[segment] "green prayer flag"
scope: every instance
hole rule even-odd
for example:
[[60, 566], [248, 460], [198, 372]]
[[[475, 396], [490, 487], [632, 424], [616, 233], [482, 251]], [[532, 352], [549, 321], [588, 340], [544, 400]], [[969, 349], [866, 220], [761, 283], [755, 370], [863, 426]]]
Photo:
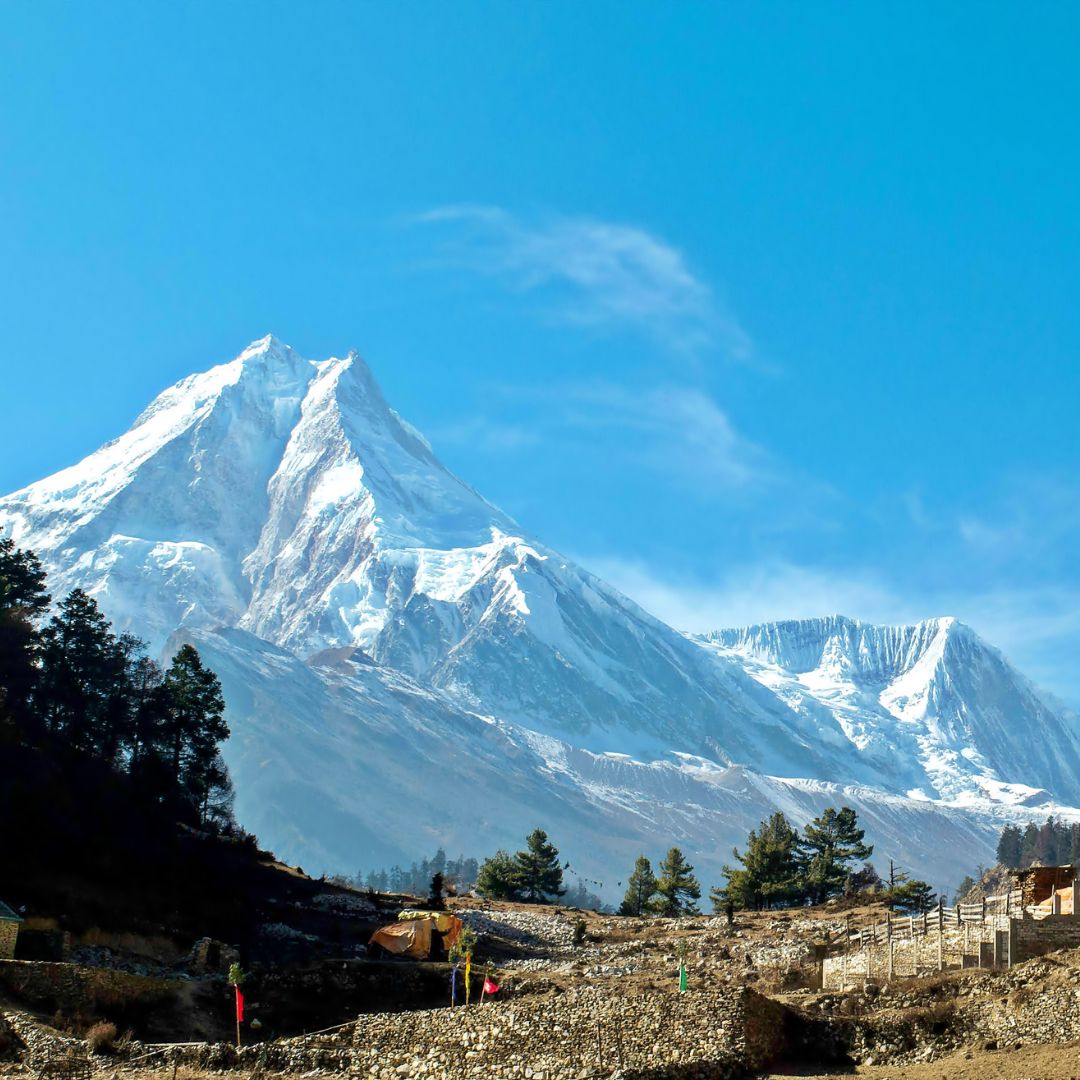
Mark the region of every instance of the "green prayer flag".
[[679, 992], [685, 992], [688, 987], [687, 971], [685, 965], [680, 964], [679, 973]]

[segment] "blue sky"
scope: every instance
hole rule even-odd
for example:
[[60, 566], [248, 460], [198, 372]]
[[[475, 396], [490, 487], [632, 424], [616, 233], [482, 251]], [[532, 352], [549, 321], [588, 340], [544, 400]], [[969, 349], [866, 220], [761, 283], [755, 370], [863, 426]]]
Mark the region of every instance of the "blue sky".
[[687, 629], [833, 611], [889, 622], [951, 612], [974, 625], [1039, 681], [1080, 704], [1080, 448], [1075, 417], [1080, 398], [1080, 210], [1076, 124], [1080, 71], [1074, 61], [1080, 11], [1073, 5], [914, 5], [549, 3], [5, 4], [0, 15], [0, 278], [4, 421], [0, 434], [0, 488], [11, 490], [72, 462], [122, 430], [155, 392], [271, 331], [312, 357], [360, 348], [397, 409], [428, 433], [446, 463], [539, 536], [603, 574], [658, 614]]

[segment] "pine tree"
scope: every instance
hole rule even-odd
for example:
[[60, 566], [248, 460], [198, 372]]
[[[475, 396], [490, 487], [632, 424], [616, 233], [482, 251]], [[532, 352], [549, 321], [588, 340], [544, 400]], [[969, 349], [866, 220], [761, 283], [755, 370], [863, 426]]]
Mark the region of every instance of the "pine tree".
[[1002, 830], [997, 847], [996, 856], [998, 863], [1015, 870], [1020, 866], [1022, 850], [1023, 835], [1017, 825], [1006, 825]]
[[694, 867], [687, 862], [679, 848], [673, 847], [669, 851], [660, 865], [660, 873], [656, 888], [657, 898], [653, 905], [656, 913], [664, 917], [677, 917], [698, 912], [697, 905], [693, 902], [701, 896], [700, 886], [693, 874]]
[[819, 903], [831, 896], [842, 892], [853, 862], [868, 859], [873, 852], [873, 847], [864, 843], [865, 831], [858, 827], [856, 811], [849, 807], [843, 807], [838, 810], [828, 807], [804, 828], [802, 840], [798, 843], [799, 859], [806, 893], [811, 902]]
[[797, 856], [798, 834], [781, 811], [777, 811], [748, 835], [745, 855], [734, 849], [734, 858], [743, 865], [739, 868], [723, 867], [728, 883], [713, 896], [714, 905], [724, 904], [729, 899], [736, 908], [755, 909], [790, 904], [802, 895], [802, 885]]
[[518, 867], [516, 861], [504, 850], [500, 849], [479, 866], [475, 885], [478, 894], [489, 898], [507, 900], [516, 898], [518, 891]]
[[1045, 866], [1054, 866], [1059, 864], [1058, 847], [1057, 824], [1053, 816], [1049, 816], [1047, 820], [1037, 831], [1033, 854], [1033, 863]]
[[442, 872], [437, 871], [433, 876], [430, 883], [428, 897], [426, 905], [430, 910], [441, 910], [445, 909], [444, 878]]
[[930, 911], [937, 903], [937, 897], [929, 883], [915, 879], [905, 881], [889, 891], [886, 898], [886, 903], [889, 908], [919, 914]]
[[559, 863], [558, 850], [548, 841], [547, 834], [541, 829], [537, 828], [527, 837], [525, 850], [517, 852], [515, 858], [517, 887], [524, 900], [535, 903], [561, 896], [565, 893], [562, 880], [562, 870]]
[[68, 746], [75, 751], [92, 754], [105, 753], [118, 742], [114, 725], [121, 710], [115, 708], [115, 696], [122, 687], [127, 659], [124, 645], [114, 636], [111, 626], [92, 597], [76, 588], [62, 602], [59, 610], [42, 631], [41, 672], [38, 694], [39, 708], [49, 732], [63, 735]]
[[1033, 823], [1029, 823], [1024, 829], [1021, 847], [1021, 858], [1020, 865], [1023, 869], [1029, 867], [1035, 859], [1035, 854], [1039, 831], [1037, 826]]
[[622, 915], [639, 917], [649, 912], [651, 903], [657, 892], [658, 882], [648, 858], [642, 853], [637, 859], [629, 879], [625, 895], [618, 912]]
[[[965, 896], [976, 886], [976, 880], [969, 875], [965, 875], [956, 890], [954, 902], [956, 904], [962, 903]], [[1017, 831], [1019, 836], [1019, 829]]]
[[213, 671], [204, 667], [198, 653], [192, 645], [183, 645], [174, 657], [163, 682], [170, 702], [162, 733], [166, 759], [175, 776], [179, 777], [184, 798], [202, 824], [207, 824], [211, 804], [224, 790], [227, 780], [218, 749], [220, 742], [228, 737], [229, 730], [224, 718], [224, 702], [219, 681]]
[[41, 642], [37, 621], [47, 608], [50, 598], [46, 591], [46, 577], [34, 553], [16, 548], [11, 539], [0, 537], [0, 733], [7, 730], [16, 742], [35, 742], [40, 734], [32, 701], [38, 681], [38, 659]]

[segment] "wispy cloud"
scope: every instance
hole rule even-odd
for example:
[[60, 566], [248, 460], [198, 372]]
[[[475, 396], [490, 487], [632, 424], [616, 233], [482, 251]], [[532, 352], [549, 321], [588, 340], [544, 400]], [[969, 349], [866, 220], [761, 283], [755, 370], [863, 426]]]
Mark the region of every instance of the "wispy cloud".
[[599, 330], [629, 330], [642, 333], [665, 348], [694, 354], [714, 347], [733, 360], [747, 363], [752, 357], [752, 344], [746, 331], [689, 266], [682, 252], [646, 229], [583, 217], [548, 216], [526, 219], [495, 206], [457, 205], [435, 209], [414, 218], [417, 223], [446, 226], [452, 230], [446, 253], [452, 261], [475, 272], [497, 278], [516, 291], [547, 291], [551, 312], [564, 321]]
[[637, 463], [679, 482], [706, 483], [711, 487], [729, 488], [763, 484], [775, 478], [774, 467], [767, 453], [738, 432], [725, 411], [706, 393], [696, 388], [684, 386], [661, 386], [639, 390], [604, 382], [594, 382], [561, 387], [557, 392], [560, 406], [555, 417], [562, 428], [584, 434], [605, 429], [616, 430], [623, 434], [622, 452]]
[[704, 500], [737, 490], [756, 490], [785, 481], [780, 469], [766, 451], [742, 435], [719, 404], [705, 391], [690, 386], [662, 385], [635, 389], [604, 380], [544, 386], [504, 386], [498, 389], [503, 405], [498, 419], [475, 415], [432, 432], [436, 445], [467, 445], [472, 451], [493, 454], [528, 452], [536, 447], [557, 442], [563, 447], [575, 445], [584, 461], [613, 461], [648, 471]]

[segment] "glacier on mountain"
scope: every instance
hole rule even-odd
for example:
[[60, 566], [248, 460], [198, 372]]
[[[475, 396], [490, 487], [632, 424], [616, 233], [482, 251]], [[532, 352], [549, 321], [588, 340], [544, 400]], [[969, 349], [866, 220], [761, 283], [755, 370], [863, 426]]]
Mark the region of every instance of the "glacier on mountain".
[[733, 844], [771, 808], [784, 808], [800, 821], [840, 798], [857, 806], [882, 850], [949, 885], [957, 844], [968, 859], [985, 859], [1000, 823], [1080, 802], [1080, 756], [1073, 717], [1041, 694], [971, 630], [948, 618], [900, 628], [874, 627], [838, 616], [691, 636], [678, 633], [531, 535], [443, 467], [427, 442], [389, 407], [358, 355], [311, 362], [269, 336], [231, 360], [159, 394], [128, 432], [72, 467], [0, 500], [0, 526], [43, 557], [57, 596], [77, 585], [94, 594], [113, 621], [167, 651], [181, 640], [194, 640], [223, 678], [233, 734], [225, 753], [236, 778], [240, 819], [282, 854], [312, 867], [337, 870], [416, 857], [417, 827], [434, 843], [479, 854], [542, 823], [590, 868], [590, 880], [617, 878], [638, 851], [680, 843], [715, 877]]

